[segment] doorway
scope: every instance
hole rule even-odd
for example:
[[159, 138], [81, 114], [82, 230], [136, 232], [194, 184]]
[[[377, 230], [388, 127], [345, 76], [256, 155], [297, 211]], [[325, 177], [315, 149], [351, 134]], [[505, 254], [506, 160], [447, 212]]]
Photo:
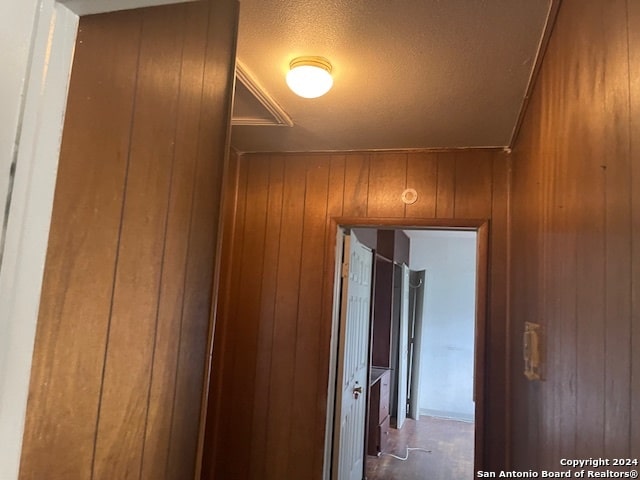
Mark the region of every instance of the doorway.
[[[374, 282], [371, 318], [372, 333], [370, 344], [371, 399], [368, 406], [367, 442], [375, 441], [376, 426], [371, 424], [372, 417], [379, 422], [380, 430], [387, 440], [377, 453], [367, 444], [364, 453], [366, 468], [362, 478], [414, 478], [410, 472], [429, 474], [431, 478], [472, 478], [474, 469], [479, 467], [482, 456], [483, 399], [481, 390], [483, 373], [482, 354], [484, 342], [484, 281], [480, 281], [486, 274], [486, 225], [480, 225], [475, 228], [383, 225], [374, 227], [358, 225], [354, 230], [371, 246], [376, 258], [374, 273], [383, 276], [391, 272], [391, 307], [391, 357], [389, 363], [380, 365], [380, 354], [375, 344], [376, 298], [380, 293]], [[411, 238], [410, 254], [399, 262], [397, 257], [389, 266], [382, 258], [377, 247], [372, 240], [378, 230], [398, 232]], [[390, 374], [389, 410], [390, 428], [384, 431], [384, 421], [378, 414], [380, 393], [374, 388], [377, 378], [386, 368]], [[456, 283], [467, 292], [463, 299], [453, 287]], [[451, 462], [451, 455], [460, 455], [460, 462]], [[440, 451], [438, 445], [450, 445], [447, 451]], [[438, 462], [437, 456], [447, 458], [447, 462]], [[324, 478], [338, 479], [334, 472]], [[454, 468], [447, 474], [447, 465]], [[341, 256], [340, 246], [335, 251]], [[436, 470], [428, 471], [430, 464]]]

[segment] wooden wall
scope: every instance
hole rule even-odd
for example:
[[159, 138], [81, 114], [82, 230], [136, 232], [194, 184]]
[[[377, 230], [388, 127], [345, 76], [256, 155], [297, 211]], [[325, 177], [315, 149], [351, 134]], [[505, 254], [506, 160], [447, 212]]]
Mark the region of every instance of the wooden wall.
[[[513, 449], [513, 467], [559, 470], [559, 459], [596, 457], [613, 458], [639, 457], [640, 447], [640, 179], [640, 2], [633, 0], [563, 0], [528, 110], [513, 152], [510, 313], [513, 320]], [[521, 338], [524, 321], [540, 322], [544, 326], [546, 351], [545, 381], [528, 383], [522, 375]]]
[[[243, 155], [239, 160], [237, 201], [235, 208], [233, 236], [227, 237], [223, 283], [214, 350], [214, 374], [205, 447], [205, 478], [266, 479], [301, 478], [318, 479], [322, 476], [330, 339], [333, 274], [325, 257], [329, 242], [336, 242], [328, 234], [331, 216], [388, 217], [399, 219], [490, 219], [491, 281], [489, 288], [486, 387], [491, 393], [486, 402], [486, 464], [502, 466], [505, 454], [506, 308], [506, 255], [508, 160], [501, 151], [468, 151], [459, 153], [267, 154]], [[407, 206], [399, 198], [406, 187], [416, 188], [419, 196], [417, 203]]]
[[194, 3], [81, 18], [70, 89], [36, 339], [20, 474], [21, 479], [183, 479], [194, 478], [206, 366], [222, 174], [227, 142], [237, 15], [235, 0]]

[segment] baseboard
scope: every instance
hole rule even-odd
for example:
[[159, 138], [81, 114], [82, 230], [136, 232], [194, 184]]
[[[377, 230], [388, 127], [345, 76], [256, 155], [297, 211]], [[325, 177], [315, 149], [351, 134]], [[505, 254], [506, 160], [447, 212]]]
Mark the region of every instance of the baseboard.
[[425, 409], [420, 408], [420, 415], [429, 416], [437, 418], [449, 419], [471, 423], [474, 423], [474, 415], [471, 415], [458, 412], [442, 411], [439, 410]]

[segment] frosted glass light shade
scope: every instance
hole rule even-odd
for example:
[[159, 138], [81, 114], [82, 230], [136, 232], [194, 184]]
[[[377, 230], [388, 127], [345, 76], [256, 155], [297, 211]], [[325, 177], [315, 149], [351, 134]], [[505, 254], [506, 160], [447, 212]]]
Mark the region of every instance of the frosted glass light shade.
[[317, 98], [327, 93], [331, 88], [333, 84], [333, 79], [331, 75], [331, 64], [325, 59], [321, 57], [298, 57], [290, 62], [290, 70], [286, 77], [287, 84], [294, 93], [304, 98]]

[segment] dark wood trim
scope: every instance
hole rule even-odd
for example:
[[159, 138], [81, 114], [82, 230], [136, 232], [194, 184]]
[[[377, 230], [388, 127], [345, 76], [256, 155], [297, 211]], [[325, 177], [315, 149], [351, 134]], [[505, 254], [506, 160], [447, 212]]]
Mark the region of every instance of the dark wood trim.
[[486, 219], [466, 219], [444, 218], [423, 218], [425, 219], [390, 217], [371, 217], [343, 216], [330, 219], [341, 227], [354, 228], [363, 228], [361, 227], [392, 229], [396, 228], [409, 229], [448, 229], [471, 230], [476, 230], [489, 221]]
[[507, 146], [491, 146], [487, 147], [458, 147], [444, 148], [440, 147], [432, 148], [427, 148], [383, 149], [343, 150], [338, 151], [334, 150], [320, 150], [304, 152], [300, 151], [272, 152], [237, 151], [234, 146], [234, 149], [238, 154], [250, 156], [257, 155], [300, 156], [319, 155], [324, 156], [334, 154], [342, 155], [383, 154], [418, 154], [423, 153], [428, 154], [447, 153], [456, 154], [454, 153], [483, 151], [490, 152], [504, 152]]
[[[476, 321], [475, 344], [474, 386], [475, 416], [475, 433], [474, 466], [475, 471], [484, 470], [485, 460], [485, 451], [484, 446], [486, 441], [485, 428], [485, 417], [489, 415], [485, 408], [486, 392], [486, 380], [485, 369], [487, 362], [486, 345], [488, 340], [487, 331], [487, 308], [490, 303], [489, 298], [488, 278], [489, 223], [485, 222], [477, 228], [477, 255], [476, 278]], [[505, 398], [510, 396], [509, 390], [504, 390]], [[509, 418], [509, 412], [505, 411], [505, 418]], [[508, 462], [505, 452], [504, 466]]]

